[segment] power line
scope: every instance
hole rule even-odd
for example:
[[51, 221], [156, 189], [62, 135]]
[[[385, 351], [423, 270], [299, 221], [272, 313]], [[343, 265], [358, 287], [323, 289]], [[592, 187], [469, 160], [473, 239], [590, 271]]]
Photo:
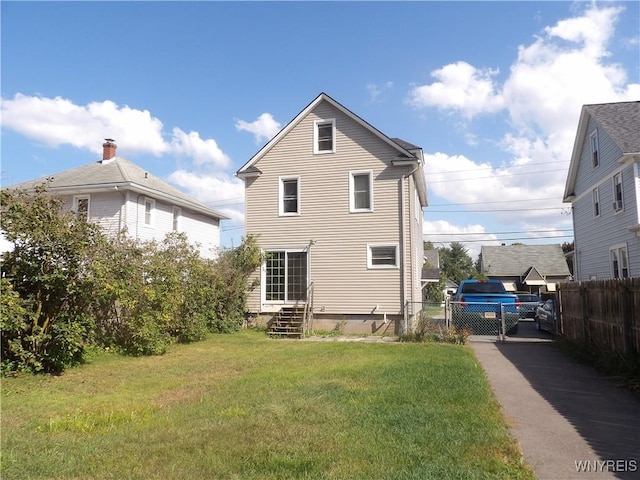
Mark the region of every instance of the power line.
[[[566, 163], [566, 161], [553, 161], [549, 162], [532, 163], [519, 165], [513, 165], [502, 168], [505, 169], [515, 168], [528, 167], [542, 165], [562, 163]], [[447, 171], [437, 172], [435, 173], [442, 174], [456, 173], [469, 172], [468, 168], [463, 170]], [[498, 169], [501, 167], [490, 166], [488, 167], [480, 167], [473, 170], [491, 170]], [[427, 167], [432, 164], [426, 164]], [[530, 172], [533, 173], [539, 173], [537, 172]]]
[[543, 208], [534, 208], [512, 209], [498, 209], [476, 210], [425, 210], [424, 213], [481, 213], [504, 212], [510, 212], [533, 211], [558, 210], [563, 210], [567, 207], [547, 207]]
[[502, 178], [523, 175], [536, 174], [553, 172], [562, 171], [566, 172], [566, 169], [555, 169], [553, 170], [546, 170], [543, 172], [531, 172], [513, 173], [502, 175], [494, 175], [481, 177], [465, 178], [460, 178], [443, 180], [433, 181], [434, 180], [427, 181], [427, 184], [455, 182], [473, 180], [495, 178]]
[[[496, 201], [476, 202], [460, 203], [438, 204], [429, 205], [429, 207], [436, 206], [434, 207], [449, 206], [475, 205], [487, 204], [506, 203], [503, 199], [502, 201]], [[548, 198], [526, 199], [527, 202], [542, 201], [553, 200], [559, 200], [559, 197], [550, 197]]]
[[487, 232], [478, 232], [474, 233], [472, 232], [450, 233], [428, 233], [422, 235], [424, 236], [440, 236], [444, 235], [453, 236], [478, 235], [492, 235], [515, 234], [521, 234], [542, 233], [565, 232], [573, 232], [573, 229], [556, 229], [552, 230], [540, 230], [518, 231]]
[[[480, 239], [462, 240], [458, 243], [468, 243], [485, 242], [496, 241], [503, 242], [507, 241], [526, 240], [550, 239], [573, 238], [573, 235], [560, 235], [558, 236], [543, 236], [527, 237], [505, 238], [486, 238]], [[444, 243], [452, 243], [457, 240], [451, 240]]]

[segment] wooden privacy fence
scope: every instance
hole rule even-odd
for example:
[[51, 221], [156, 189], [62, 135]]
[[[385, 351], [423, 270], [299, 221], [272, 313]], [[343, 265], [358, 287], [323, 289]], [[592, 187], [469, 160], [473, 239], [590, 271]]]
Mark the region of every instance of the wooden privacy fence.
[[559, 283], [558, 297], [560, 310], [560, 334], [568, 339], [582, 341], [614, 352], [637, 355], [640, 351], [640, 277], [633, 278]]

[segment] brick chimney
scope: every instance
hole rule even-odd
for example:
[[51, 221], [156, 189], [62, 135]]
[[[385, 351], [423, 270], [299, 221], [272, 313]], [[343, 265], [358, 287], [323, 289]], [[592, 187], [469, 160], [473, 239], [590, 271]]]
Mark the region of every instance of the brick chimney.
[[103, 160], [108, 160], [113, 158], [116, 156], [116, 152], [117, 146], [114, 140], [109, 138], [107, 138], [106, 140], [105, 138], [105, 143], [103, 145]]

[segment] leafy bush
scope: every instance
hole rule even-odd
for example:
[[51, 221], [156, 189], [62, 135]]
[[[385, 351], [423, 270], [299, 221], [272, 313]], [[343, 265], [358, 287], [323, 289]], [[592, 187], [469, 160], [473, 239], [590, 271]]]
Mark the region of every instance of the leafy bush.
[[404, 334], [399, 340], [406, 342], [431, 342], [448, 343], [461, 345], [465, 345], [471, 333], [467, 328], [459, 328], [449, 327], [433, 322], [431, 318], [423, 317], [419, 319], [415, 328], [412, 332]]
[[238, 248], [221, 252], [216, 260], [203, 259], [183, 234], [171, 233], [161, 242], [142, 242], [129, 238], [124, 232], [115, 238], [106, 238], [97, 225], [61, 210], [62, 201], [49, 194], [46, 183], [31, 193], [2, 190], [3, 213], [1, 226], [15, 250], [2, 256], [2, 316], [1, 320], [2, 372], [25, 370], [36, 372], [58, 372], [83, 360], [85, 346], [93, 344], [105, 347], [114, 347], [124, 353], [134, 355], [162, 354], [172, 342], [191, 342], [201, 340], [210, 332], [235, 332], [243, 325], [247, 292], [249, 275], [261, 264], [261, 253], [256, 241], [249, 236]]
[[[47, 184], [37, 187], [35, 194], [30, 195], [22, 191], [3, 190], [1, 226], [8, 240], [14, 244], [14, 250], [2, 254], [3, 290], [12, 284], [8, 294], [2, 296], [2, 305], [10, 314], [10, 320], [2, 323], [2, 366], [31, 371], [58, 372], [81, 361], [84, 345], [91, 337], [93, 322], [87, 310], [93, 299], [93, 280], [88, 261], [95, 246], [102, 241], [102, 235], [98, 227], [70, 213], [61, 213], [61, 200], [46, 194]], [[18, 303], [15, 294], [22, 300]]]

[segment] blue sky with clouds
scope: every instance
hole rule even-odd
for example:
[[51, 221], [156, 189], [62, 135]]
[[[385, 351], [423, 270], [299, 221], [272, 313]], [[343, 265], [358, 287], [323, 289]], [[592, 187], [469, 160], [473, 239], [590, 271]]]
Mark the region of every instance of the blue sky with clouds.
[[79, 166], [100, 159], [103, 138], [116, 138], [118, 153], [231, 217], [222, 227], [223, 246], [237, 244], [243, 233], [243, 183], [233, 175], [259, 148], [321, 92], [325, 92], [390, 137], [400, 137], [424, 148], [430, 206], [425, 209], [425, 239], [437, 242], [463, 241], [474, 256], [482, 245], [505, 243], [559, 243], [572, 240], [571, 220], [561, 199], [581, 105], [640, 99], [639, 2], [15, 2], [1, 2], [2, 52], [1, 62], [2, 186]]

